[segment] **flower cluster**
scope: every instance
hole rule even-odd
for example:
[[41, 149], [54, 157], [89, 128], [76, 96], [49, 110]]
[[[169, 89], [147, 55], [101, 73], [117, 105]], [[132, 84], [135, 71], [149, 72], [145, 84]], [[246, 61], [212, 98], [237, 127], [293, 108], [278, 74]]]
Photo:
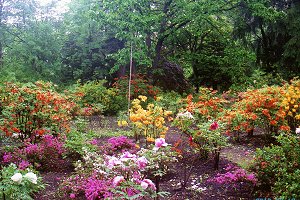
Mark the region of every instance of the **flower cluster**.
[[65, 151], [63, 142], [60, 141], [59, 138], [56, 138], [51, 135], [44, 135], [41, 140], [39, 144], [33, 144], [29, 142], [25, 142], [23, 147], [14, 148], [12, 152], [5, 152], [2, 159], [3, 164], [13, 163], [18, 165], [19, 169], [24, 169], [28, 167], [33, 165], [37, 168], [41, 170], [53, 170], [58, 169], [63, 161], [62, 156]]
[[226, 172], [222, 174], [218, 173], [216, 176], [216, 177], [209, 179], [208, 182], [214, 182], [220, 184], [233, 184], [246, 183], [244, 182], [251, 183], [252, 185], [256, 185], [257, 181], [255, 174], [251, 173], [247, 173], [245, 170], [238, 167], [236, 167], [232, 165], [229, 165], [225, 168]]
[[[147, 79], [145, 75], [141, 74], [137, 74], [132, 76], [131, 85], [132, 85], [131, 90], [131, 99], [137, 98], [140, 95], [147, 96], [147, 97], [152, 99], [156, 99], [157, 95], [160, 93], [160, 89], [150, 84], [148, 79]], [[127, 76], [122, 76], [124, 77], [116, 78], [115, 77], [115, 82], [113, 85], [114, 88], [118, 89], [120, 95], [128, 97], [128, 91], [123, 89], [126, 88], [127, 88], [128, 84], [129, 77]]]
[[23, 170], [17, 168], [16, 164], [11, 163], [10, 165], [6, 166], [3, 167], [0, 172], [1, 177], [0, 184], [1, 188], [0, 198], [3, 199], [20, 199], [21, 197], [25, 199], [32, 199], [33, 193], [34, 193], [44, 188], [41, 177], [37, 175], [38, 174], [31, 169], [27, 168]]
[[146, 109], [143, 108], [141, 104], [142, 102], [146, 102], [147, 98], [147, 97], [139, 95], [138, 99], [134, 99], [132, 102], [132, 107], [130, 110], [130, 120], [134, 125], [135, 130], [135, 134], [139, 136], [142, 135], [146, 136], [147, 142], [154, 142], [154, 138], [158, 138], [159, 137], [164, 138], [166, 133], [168, 129], [164, 124], [165, 124], [165, 117], [167, 117], [173, 113], [170, 111], [164, 111], [163, 108], [157, 105], [151, 104], [153, 103], [148, 104]]
[[[114, 199], [133, 198], [133, 196], [146, 197], [154, 198], [159, 193], [156, 193], [156, 182], [155, 184], [146, 176], [152, 172], [166, 170], [167, 161], [174, 159], [169, 157], [171, 153], [169, 146], [165, 141], [164, 138], [158, 138], [155, 140], [155, 144], [151, 150], [142, 149], [135, 153], [127, 151], [128, 144], [132, 145], [131, 141], [124, 137], [115, 137], [108, 140], [119, 151], [114, 151], [114, 154], [110, 155], [104, 153], [90, 152], [86, 150], [83, 156], [83, 161], [80, 160], [76, 163], [75, 174], [68, 179], [64, 180], [60, 188], [63, 193], [71, 198], [75, 198], [79, 195], [83, 193], [87, 199], [108, 198]], [[152, 175], [157, 176], [157, 173]]]
[[30, 83], [22, 85], [21, 84], [7, 83], [0, 86], [1, 104], [0, 115], [2, 119], [0, 122], [0, 129], [8, 136], [14, 136], [19, 138], [23, 141], [28, 138], [34, 139], [47, 133], [58, 132], [62, 130], [69, 130], [69, 126], [68, 121], [71, 117], [71, 113], [75, 106], [75, 104], [68, 101], [67, 97], [55, 91], [51, 83], [37, 82], [34, 84]]
[[227, 111], [223, 119], [224, 122], [226, 122], [229, 128], [234, 131], [245, 131], [251, 133], [256, 125], [258, 125], [265, 129], [266, 133], [271, 133], [278, 132], [279, 129], [287, 129], [284, 125], [285, 119], [285, 113], [280, 104], [284, 91], [283, 87], [273, 86], [259, 89], [249, 90], [245, 92], [240, 94], [240, 100], [237, 101], [232, 105], [231, 110]]
[[297, 79], [293, 80], [292, 80], [290, 85], [288, 85], [282, 102], [282, 105], [284, 108], [285, 115], [287, 116], [288, 123], [291, 129], [293, 129], [300, 125], [300, 80], [295, 80]]

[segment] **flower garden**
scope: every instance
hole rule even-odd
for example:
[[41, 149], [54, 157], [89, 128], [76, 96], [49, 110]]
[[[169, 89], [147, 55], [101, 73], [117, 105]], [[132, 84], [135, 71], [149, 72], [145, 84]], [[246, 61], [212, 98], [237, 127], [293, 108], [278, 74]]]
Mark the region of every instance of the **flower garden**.
[[148, 82], [143, 75], [139, 75], [132, 81], [130, 109], [127, 109], [126, 76], [116, 80], [112, 88], [106, 88], [103, 81], [78, 84], [63, 89], [49, 82], [40, 81], [26, 84], [14, 83], [1, 83], [0, 88], [0, 119], [1, 149], [0, 198], [5, 199], [84, 199], [90, 200], [103, 199], [248, 199], [267, 198], [300, 199], [300, 81], [296, 79], [278, 86], [265, 86], [258, 88], [251, 88], [243, 92], [230, 91], [222, 93], [209, 88], [200, 88], [197, 93], [180, 95], [174, 92], [166, 92]]

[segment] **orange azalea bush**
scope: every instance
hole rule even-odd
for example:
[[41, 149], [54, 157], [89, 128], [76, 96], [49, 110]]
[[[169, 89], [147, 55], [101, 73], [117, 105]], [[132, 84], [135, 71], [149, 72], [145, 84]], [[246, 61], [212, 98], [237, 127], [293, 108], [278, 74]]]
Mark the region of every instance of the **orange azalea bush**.
[[282, 106], [286, 116], [286, 118], [291, 129], [291, 130], [295, 130], [296, 128], [300, 126], [300, 80], [295, 79], [290, 82], [292, 83], [286, 86], [287, 88], [283, 97]]
[[230, 109], [226, 111], [226, 113], [223, 118], [223, 121], [227, 122], [228, 125], [231, 131], [245, 131], [252, 134], [255, 126], [258, 126], [264, 128], [267, 134], [277, 133], [279, 129], [289, 129], [285, 124], [285, 114], [284, 110], [281, 106], [281, 103], [284, 92], [285, 92], [283, 87], [275, 86], [270, 87], [266, 87], [259, 89], [249, 90], [244, 92], [239, 95], [240, 99], [235, 102]]
[[[157, 102], [146, 104], [147, 98], [146, 96], [139, 95], [138, 98], [133, 100], [132, 102], [132, 106], [130, 110], [130, 120], [133, 124], [134, 126], [136, 139], [138, 139], [143, 134], [146, 138], [147, 142], [154, 142], [156, 138], [165, 138], [165, 135], [168, 129], [165, 125], [165, 118], [172, 114], [172, 112], [170, 111], [164, 111], [162, 107], [158, 105], [158, 103]], [[143, 103], [146, 107], [147, 108], [143, 108]]]
[[218, 96], [217, 91], [210, 88], [200, 88], [199, 93], [195, 98], [192, 94], [191, 94], [187, 96], [187, 98], [183, 100], [186, 104], [185, 108], [182, 109], [185, 110], [191, 113], [192, 113], [196, 120], [200, 122], [206, 122], [209, 120], [214, 119], [218, 119], [221, 115], [228, 102], [223, 98], [219, 95]]
[[75, 106], [75, 104], [69, 101], [66, 96], [58, 93], [54, 90], [54, 86], [50, 83], [39, 81], [35, 83], [20, 84], [14, 83], [6, 83], [0, 86], [1, 101], [0, 104], [0, 130], [7, 136], [12, 136], [20, 138], [22, 140], [29, 138], [34, 142], [38, 137], [50, 132], [53, 133], [57, 133], [62, 130], [69, 130], [68, 120], [72, 119], [71, 113]]

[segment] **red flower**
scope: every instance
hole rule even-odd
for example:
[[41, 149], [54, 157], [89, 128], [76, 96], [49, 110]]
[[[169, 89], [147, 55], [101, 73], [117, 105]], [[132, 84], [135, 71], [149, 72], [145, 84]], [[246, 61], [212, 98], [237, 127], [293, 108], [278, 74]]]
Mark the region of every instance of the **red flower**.
[[210, 126], [210, 130], [216, 130], [219, 126], [217, 122], [213, 122]]

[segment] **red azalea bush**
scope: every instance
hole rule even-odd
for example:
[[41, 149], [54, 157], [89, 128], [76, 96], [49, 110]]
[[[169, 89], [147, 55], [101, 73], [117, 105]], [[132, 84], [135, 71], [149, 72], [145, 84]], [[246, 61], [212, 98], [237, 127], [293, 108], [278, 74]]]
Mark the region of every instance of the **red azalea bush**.
[[[131, 99], [136, 99], [140, 95], [148, 97], [148, 99], [156, 99], [157, 95], [161, 93], [161, 89], [158, 87], [151, 85], [150, 80], [145, 76], [147, 75], [139, 74], [134, 74], [133, 76], [132, 74], [131, 87]], [[115, 78], [115, 82], [113, 85], [114, 88], [118, 89], [118, 94], [122, 96], [127, 97], [128, 95], [128, 86], [129, 78], [128, 76], [124, 76], [119, 78]]]
[[71, 114], [76, 105], [75, 103], [68, 101], [67, 97], [55, 91], [54, 87], [51, 83], [39, 81], [35, 83], [19, 84], [21, 83], [5, 83], [0, 86], [0, 93], [1, 97], [0, 108], [0, 114], [1, 118], [0, 123], [0, 129], [4, 132], [6, 136], [14, 136], [19, 138], [23, 141], [26, 139], [30, 138], [32, 142], [37, 142], [35, 140], [46, 133], [51, 133], [56, 134], [62, 130], [68, 131], [69, 127], [68, 121], [72, 118]]

